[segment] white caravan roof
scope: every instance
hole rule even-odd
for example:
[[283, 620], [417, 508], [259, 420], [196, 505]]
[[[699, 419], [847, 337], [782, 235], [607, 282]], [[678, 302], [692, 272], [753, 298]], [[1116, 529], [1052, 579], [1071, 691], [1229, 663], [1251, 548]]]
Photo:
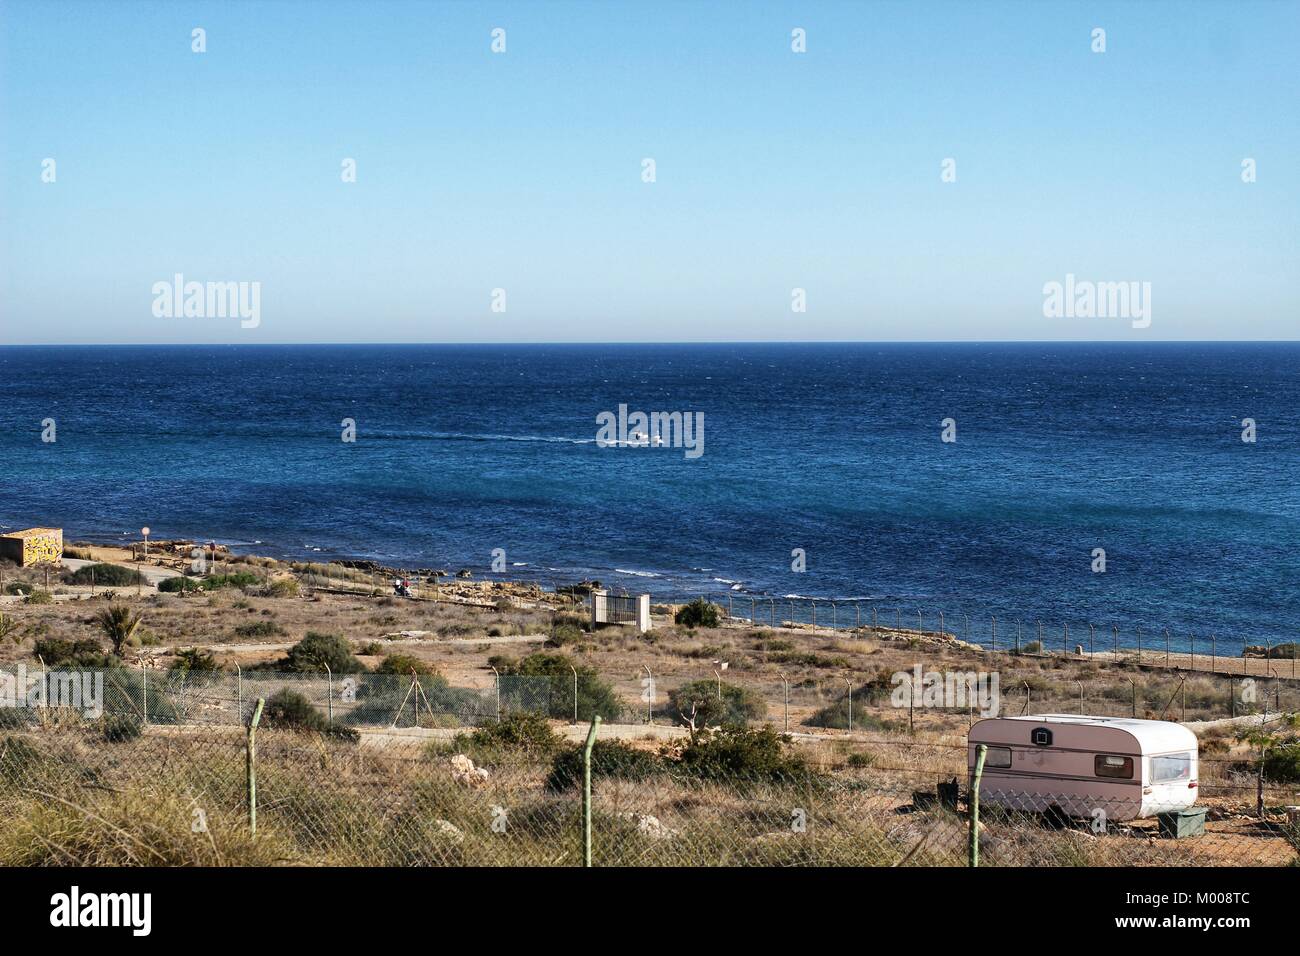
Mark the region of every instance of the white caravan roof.
[[1070, 745], [1079, 746], [1091, 728], [1100, 731], [1097, 738], [1114, 740], [1117, 734], [1128, 735], [1138, 746], [1138, 752], [1148, 754], [1198, 749], [1198, 741], [1194, 733], [1180, 724], [1168, 721], [1066, 714], [1041, 714], [991, 718], [978, 721], [971, 727], [968, 737], [970, 743], [1030, 743], [1030, 727], [1020, 727], [1025, 724], [1069, 728]]

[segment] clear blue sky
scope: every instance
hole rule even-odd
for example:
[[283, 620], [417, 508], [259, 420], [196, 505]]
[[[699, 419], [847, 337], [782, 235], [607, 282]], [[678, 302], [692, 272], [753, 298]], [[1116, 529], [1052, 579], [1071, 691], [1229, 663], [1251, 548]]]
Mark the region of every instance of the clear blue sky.
[[[0, 343], [180, 342], [1191, 339], [1294, 339], [1300, 324], [1300, 83], [1300, 3], [712, 3], [410, 2], [112, 3], [4, 1], [0, 15]], [[1136, 331], [1125, 320], [1044, 318], [1042, 285], [1065, 277], [1152, 282], [1152, 327]], [[188, 279], [260, 281], [261, 326], [211, 318], [154, 318], [151, 286], [180, 272]], [[790, 312], [791, 288], [807, 289], [808, 313]], [[806, 28], [808, 53], [790, 52], [791, 28]], [[490, 52], [492, 28], [507, 29], [507, 54]], [[208, 52], [191, 53], [191, 28], [206, 28]], [[1090, 52], [1092, 28], [1106, 28], [1107, 53]], [[357, 159], [358, 182], [340, 182], [343, 158]], [[1242, 158], [1257, 160], [1258, 182], [1241, 183]], [[490, 312], [490, 291], [506, 289], [507, 313]], [[41, 183], [41, 161], [57, 160], [57, 183]], [[642, 158], [656, 159], [657, 183], [641, 182]], [[941, 161], [956, 159], [957, 182], [940, 182]]]

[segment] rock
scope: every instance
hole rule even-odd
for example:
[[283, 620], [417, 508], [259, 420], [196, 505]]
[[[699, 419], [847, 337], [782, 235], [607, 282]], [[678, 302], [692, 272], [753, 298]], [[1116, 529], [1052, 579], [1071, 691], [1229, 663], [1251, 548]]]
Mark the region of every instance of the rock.
[[1083, 646], [1080, 644], [1075, 646], [1074, 653], [1077, 656], [1083, 656], [1085, 652]]
[[474, 763], [467, 755], [457, 754], [450, 759], [452, 778], [459, 784], [473, 788], [483, 787], [488, 782], [489, 774], [485, 768], [475, 767]]
[[463, 567], [456, 572], [456, 577], [459, 579], [468, 579], [472, 577], [472, 570]]
[[463, 841], [463, 833], [456, 827], [448, 821], [442, 819], [434, 820], [434, 826], [439, 835], [444, 837], [454, 843], [458, 844]]
[[656, 817], [652, 815], [643, 815], [632, 812], [627, 812], [621, 815], [626, 819], [636, 822], [638, 833], [653, 839], [665, 840], [674, 838], [678, 836], [678, 832], [666, 826]]

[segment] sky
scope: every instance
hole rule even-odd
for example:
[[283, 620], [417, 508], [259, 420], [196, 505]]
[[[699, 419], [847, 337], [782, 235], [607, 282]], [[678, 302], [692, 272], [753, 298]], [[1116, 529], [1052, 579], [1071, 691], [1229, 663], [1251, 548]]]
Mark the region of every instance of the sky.
[[[1300, 328], [1300, 69], [1300, 2], [1070, 3], [393, 2], [121, 3], [0, 0], [0, 344], [386, 342], [1200, 340], [1295, 339]], [[1149, 325], [1121, 316], [1045, 315], [1045, 284], [1075, 281], [1149, 283]], [[258, 283], [256, 324], [221, 315], [160, 315], [155, 284], [183, 281]], [[193, 29], [205, 30], [206, 52], [193, 52]], [[793, 51], [793, 30], [804, 30], [807, 52]], [[494, 29], [505, 30], [505, 52], [492, 51]], [[1243, 160], [1254, 160], [1255, 182], [1243, 182]]]

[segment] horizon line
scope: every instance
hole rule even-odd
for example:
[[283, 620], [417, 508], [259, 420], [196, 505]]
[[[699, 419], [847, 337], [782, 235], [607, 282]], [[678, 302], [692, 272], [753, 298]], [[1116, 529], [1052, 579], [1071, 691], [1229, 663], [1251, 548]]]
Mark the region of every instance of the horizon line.
[[500, 347], [559, 346], [614, 347], [640, 346], [787, 345], [797, 346], [846, 345], [1096, 345], [1132, 346], [1153, 345], [1289, 345], [1300, 344], [1300, 339], [1186, 339], [1117, 340], [994, 339], [898, 340], [838, 339], [813, 340], [721, 340], [629, 341], [602, 341], [568, 340], [513, 342], [469, 341], [354, 341], [310, 342], [306, 341], [245, 343], [233, 342], [80, 342], [58, 343], [0, 343], [0, 348], [190, 348], [363, 347], [387, 346]]

